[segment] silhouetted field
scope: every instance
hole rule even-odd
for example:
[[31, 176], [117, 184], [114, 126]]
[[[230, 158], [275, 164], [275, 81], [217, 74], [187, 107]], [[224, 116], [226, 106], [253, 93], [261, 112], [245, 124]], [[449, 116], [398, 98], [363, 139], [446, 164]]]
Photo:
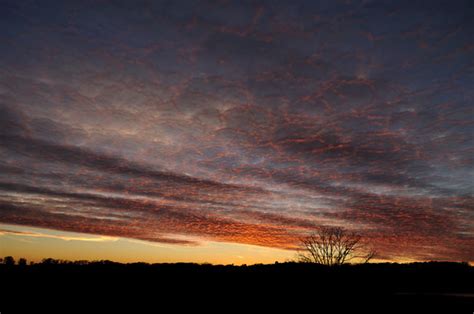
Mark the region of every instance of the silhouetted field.
[[143, 263], [123, 264], [108, 261], [92, 262], [62, 262], [49, 260], [43, 263], [31, 265], [0, 265], [0, 276], [5, 291], [3, 295], [6, 304], [21, 307], [29, 302], [12, 302], [18, 296], [47, 308], [57, 300], [69, 300], [69, 304], [81, 305], [90, 300], [110, 301], [115, 305], [130, 302], [146, 303], [180, 301], [175, 304], [176, 308], [195, 305], [201, 307], [208, 303], [210, 307], [217, 300], [228, 302], [230, 307], [241, 307], [248, 303], [274, 307], [285, 304], [296, 307], [317, 306], [332, 303], [341, 309], [358, 305], [373, 307], [382, 304], [391, 309], [407, 309], [414, 305], [428, 309], [455, 308], [471, 314], [474, 309], [474, 268], [464, 263], [434, 263], [345, 265], [334, 267], [311, 264], [285, 263], [246, 266], [194, 264], [190, 263], [162, 264], [147, 264]]

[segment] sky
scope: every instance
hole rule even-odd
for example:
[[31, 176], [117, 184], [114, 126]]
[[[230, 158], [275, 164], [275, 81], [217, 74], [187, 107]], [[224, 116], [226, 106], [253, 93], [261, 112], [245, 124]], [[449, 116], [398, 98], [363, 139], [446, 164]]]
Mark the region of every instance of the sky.
[[323, 226], [337, 226], [361, 234], [366, 244], [376, 250], [381, 261], [420, 261], [429, 260], [474, 261], [474, 1], [217, 1], [22, 1], [0, 0], [0, 247], [0, 255], [24, 256], [37, 261], [47, 256], [68, 259], [108, 259], [120, 261], [247, 263], [282, 261], [294, 258], [300, 239]]

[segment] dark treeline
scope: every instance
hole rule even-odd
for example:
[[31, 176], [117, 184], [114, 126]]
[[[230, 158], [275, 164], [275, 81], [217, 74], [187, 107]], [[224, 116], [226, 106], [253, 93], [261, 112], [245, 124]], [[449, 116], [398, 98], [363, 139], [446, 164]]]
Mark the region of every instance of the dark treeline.
[[391, 269], [431, 270], [460, 270], [469, 272], [474, 271], [474, 267], [467, 262], [430, 261], [428, 262], [396, 263], [379, 263], [351, 264], [328, 266], [314, 263], [296, 262], [276, 262], [273, 264], [254, 264], [250, 265], [244, 264], [240, 265], [228, 264], [195, 263], [189, 262], [165, 263], [152, 263], [142, 262], [124, 263], [107, 260], [70, 260], [50, 258], [44, 258], [39, 262], [29, 261], [25, 258], [20, 258], [17, 260], [11, 256], [6, 256], [0, 259], [0, 267], [4, 269], [9, 269], [4, 266], [31, 266], [28, 268], [55, 266], [54, 268], [58, 269], [77, 266], [88, 266], [83, 269], [98, 267], [108, 267], [124, 269], [132, 269], [143, 268], [154, 269], [162, 267], [164, 268], [197, 269], [199, 268], [209, 270], [229, 270], [234, 271], [238, 270], [287, 268], [288, 269], [297, 268], [325, 270], [336, 269], [378, 269], [382, 268]]
[[212, 296], [226, 300], [235, 298], [263, 302], [287, 302], [296, 305], [305, 300], [334, 300], [342, 306], [351, 302], [384, 303], [402, 307], [415, 302], [426, 308], [435, 308], [455, 306], [472, 310], [474, 303], [474, 268], [467, 263], [433, 262], [404, 264], [390, 263], [379, 263], [327, 266], [317, 264], [288, 262], [284, 263], [245, 265], [240, 266], [187, 263], [162, 263], [158, 264], [138, 263], [125, 264], [109, 261], [68, 261], [48, 258], [36, 263], [29, 263], [25, 260], [15, 261], [8, 257], [3, 259], [0, 265], [0, 276], [3, 286], [9, 286], [14, 298], [15, 291], [29, 291], [24, 287], [32, 287], [32, 298], [39, 297], [61, 296], [67, 298], [78, 293], [86, 293], [93, 298], [104, 294], [126, 299], [135, 298], [154, 300], [158, 295], [161, 300], [178, 297], [203, 299]]

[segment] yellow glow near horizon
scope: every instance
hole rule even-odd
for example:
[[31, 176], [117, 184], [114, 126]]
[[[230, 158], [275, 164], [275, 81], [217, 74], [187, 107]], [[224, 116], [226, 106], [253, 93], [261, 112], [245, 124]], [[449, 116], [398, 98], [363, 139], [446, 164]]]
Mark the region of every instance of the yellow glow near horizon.
[[152, 263], [171, 262], [186, 262], [224, 264], [245, 264], [282, 262], [294, 259], [296, 252], [284, 250], [243, 244], [217, 242], [211, 241], [200, 241], [198, 246], [156, 243], [132, 239], [67, 232], [24, 226], [0, 224], [0, 257], [11, 255], [17, 258], [23, 257], [30, 261], [37, 262], [49, 257], [58, 259], [73, 260], [110, 260], [120, 262], [147, 262]]
[[[29, 261], [39, 262], [45, 258], [51, 258], [67, 260], [108, 260], [125, 263], [137, 262], [158, 263], [171, 263], [184, 262], [240, 265], [245, 264], [268, 263], [294, 261], [297, 255], [294, 251], [242, 244], [201, 240], [196, 238], [181, 236], [182, 239], [196, 241], [200, 245], [183, 245], [151, 242], [126, 238], [68, 232], [25, 226], [5, 224], [0, 224], [0, 257], [12, 256], [16, 259], [25, 258]], [[393, 262], [404, 263], [417, 262], [418, 260], [407, 257], [400, 257], [393, 260], [375, 259], [371, 262]], [[474, 266], [474, 261], [468, 261], [469, 264]]]

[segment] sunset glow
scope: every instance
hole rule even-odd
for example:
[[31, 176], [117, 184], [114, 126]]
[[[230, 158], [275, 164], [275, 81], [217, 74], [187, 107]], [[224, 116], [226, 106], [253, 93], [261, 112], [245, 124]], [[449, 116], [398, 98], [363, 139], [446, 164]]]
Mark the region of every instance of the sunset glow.
[[429, 260], [474, 261], [474, 7], [471, 1], [50, 1], [6, 1], [0, 3], [0, 254], [39, 260], [47, 256], [64, 259], [107, 259], [126, 262], [270, 263], [294, 259], [299, 239], [321, 226], [340, 226], [362, 234], [365, 241], [377, 250], [379, 261], [420, 261]]

